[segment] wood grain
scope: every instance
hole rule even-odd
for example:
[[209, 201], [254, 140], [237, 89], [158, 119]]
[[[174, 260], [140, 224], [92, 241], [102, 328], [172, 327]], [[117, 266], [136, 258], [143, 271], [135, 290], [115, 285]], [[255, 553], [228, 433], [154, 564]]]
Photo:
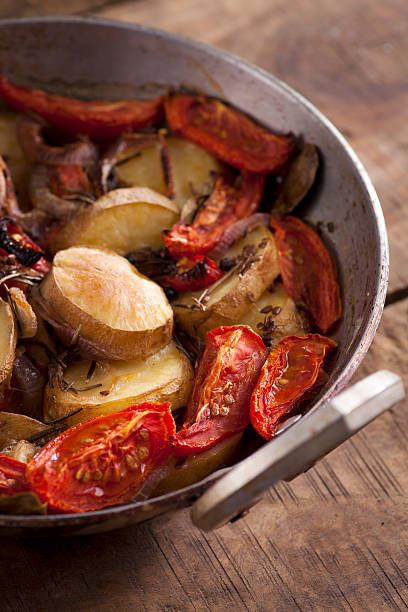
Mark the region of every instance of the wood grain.
[[[325, 610], [403, 610], [408, 608], [408, 497], [408, 422], [406, 401], [375, 421], [310, 470], [289, 483], [281, 482], [267, 492], [246, 517], [206, 536], [191, 526], [187, 510], [115, 533], [68, 540], [4, 540], [0, 549], [0, 610], [7, 612], [41, 610], [78, 611], [177, 610]], [[405, 0], [364, 0], [335, 3], [330, 0], [206, 0], [143, 0], [111, 3], [94, 0], [74, 0], [69, 4], [50, 0], [13, 2], [6, 0], [0, 6], [0, 17], [54, 14], [80, 14], [124, 20], [167, 29], [227, 49], [268, 70], [301, 91], [343, 131], [367, 167], [383, 204], [389, 233], [392, 266], [390, 288], [399, 301], [387, 307], [378, 333], [355, 379], [384, 367], [401, 373], [408, 390], [408, 299], [402, 299], [408, 284], [408, 217], [404, 212], [408, 191], [406, 156], [408, 137], [408, 6]]]
[[[236, 610], [383, 610], [406, 609], [408, 602], [408, 503], [405, 493], [408, 487], [408, 472], [403, 466], [408, 454], [408, 426], [405, 402], [382, 416], [307, 472], [289, 483], [282, 482], [269, 490], [245, 518], [209, 534], [203, 534], [190, 525], [188, 511], [182, 511], [141, 526], [103, 535], [65, 540], [4, 540], [1, 550], [0, 592], [3, 596], [1, 611], [55, 610], [84, 612], [92, 609], [110, 612], [121, 610], [224, 610], [232, 605]], [[378, 334], [359, 372], [359, 377], [383, 367], [401, 371], [408, 388], [408, 338], [399, 332], [407, 322], [408, 304], [407, 300], [387, 308]]]

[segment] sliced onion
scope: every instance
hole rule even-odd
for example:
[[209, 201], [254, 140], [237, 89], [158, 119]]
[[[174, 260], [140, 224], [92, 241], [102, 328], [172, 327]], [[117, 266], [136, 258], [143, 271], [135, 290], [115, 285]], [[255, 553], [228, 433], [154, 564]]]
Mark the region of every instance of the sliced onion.
[[239, 220], [226, 229], [219, 243], [208, 255], [211, 259], [218, 260], [235, 241], [244, 236], [258, 225], [263, 225], [268, 226], [269, 222], [269, 215], [264, 213], [256, 213], [248, 217]]
[[45, 165], [37, 164], [32, 167], [29, 183], [29, 196], [34, 207], [44, 211], [50, 219], [68, 221], [87, 203], [79, 199], [69, 199], [61, 198], [51, 192], [49, 185], [49, 168]]
[[88, 139], [79, 140], [59, 147], [48, 145], [45, 141], [42, 133], [43, 127], [40, 123], [31, 118], [23, 115], [18, 122], [18, 135], [21, 145], [26, 156], [31, 163], [39, 163], [54, 166], [78, 164], [83, 167], [89, 167], [96, 163], [97, 157], [97, 150], [95, 145]]

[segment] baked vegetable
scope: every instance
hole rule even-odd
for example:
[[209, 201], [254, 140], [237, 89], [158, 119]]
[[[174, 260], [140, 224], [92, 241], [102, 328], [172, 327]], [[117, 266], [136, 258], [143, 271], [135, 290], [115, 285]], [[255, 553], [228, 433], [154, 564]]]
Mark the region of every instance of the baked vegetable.
[[218, 176], [211, 194], [199, 209], [190, 225], [181, 220], [172, 229], [163, 231], [164, 241], [171, 256], [175, 258], [208, 253], [216, 247], [226, 231], [240, 219], [251, 216], [257, 209], [262, 197], [264, 186], [264, 177], [260, 175], [244, 174], [234, 181], [230, 177], [223, 175]]
[[277, 249], [271, 232], [262, 225], [254, 229], [228, 249], [222, 261], [232, 266], [219, 281], [205, 290], [183, 293], [176, 297], [172, 304], [178, 324], [185, 332], [194, 337], [198, 334], [203, 340], [209, 330], [219, 326], [236, 324], [249, 310], [253, 304], [273, 282], [280, 272]]
[[308, 309], [315, 324], [325, 334], [342, 315], [342, 307], [336, 267], [334, 261], [329, 252], [318, 235], [313, 229], [298, 218], [288, 215], [272, 215], [270, 225], [275, 231], [275, 237], [279, 252], [279, 257], [282, 279], [286, 290], [294, 300], [302, 300]]
[[316, 147], [310, 143], [305, 143], [299, 153], [292, 159], [287, 173], [281, 183], [272, 206], [272, 210], [273, 214], [289, 213], [293, 211], [296, 207], [305, 197], [313, 185], [319, 165], [319, 159]]
[[295, 140], [292, 135], [284, 136], [279, 136], [268, 131], [256, 124], [244, 114], [217, 100], [202, 96], [196, 97], [181, 94], [177, 94], [165, 99], [165, 111], [167, 120], [172, 130], [177, 134], [199, 145], [223, 161], [233, 166], [246, 171], [266, 174], [278, 171], [290, 158], [295, 148]]
[[97, 417], [68, 429], [50, 442], [28, 463], [26, 470], [26, 476], [30, 487], [41, 500], [55, 510], [73, 512], [91, 511], [128, 501], [138, 493], [149, 477], [170, 454], [169, 437], [176, 431], [169, 404], [154, 404], [144, 403], [113, 414]]
[[68, 134], [86, 134], [95, 139], [111, 139], [117, 137], [124, 131], [130, 129], [136, 130], [160, 121], [163, 113], [163, 96], [150, 101], [141, 100], [107, 101], [85, 101], [46, 93], [40, 90], [23, 87], [12, 84], [2, 75], [0, 75], [0, 94], [7, 103], [17, 110], [23, 113], [29, 111], [43, 118], [51, 124]]
[[211, 193], [212, 188], [214, 181], [214, 176], [227, 171], [226, 167], [215, 157], [199, 146], [182, 138], [174, 136], [170, 136], [166, 138], [169, 151], [169, 158], [171, 169], [173, 182], [174, 194], [173, 200], [180, 210], [190, 198], [200, 197]]
[[319, 383], [324, 375], [323, 366], [327, 353], [338, 345], [334, 340], [317, 334], [309, 334], [305, 336], [289, 336], [283, 339], [272, 351], [263, 367], [258, 381], [252, 395], [250, 413], [251, 422], [256, 431], [267, 440], [273, 438], [278, 425], [298, 409], [307, 392]]
[[215, 471], [223, 467], [230, 465], [237, 457], [241, 449], [243, 433], [242, 431], [225, 439], [218, 443], [213, 447], [203, 452], [182, 458], [178, 457], [152, 494], [153, 497], [186, 487], [202, 480]]
[[92, 356], [119, 359], [131, 359], [152, 354], [170, 342], [173, 324], [173, 313], [163, 291], [158, 285], [142, 275], [124, 258], [111, 251], [87, 247], [73, 247], [66, 250], [58, 252], [54, 259], [51, 270], [42, 282], [35, 296], [45, 317], [54, 327], [61, 338], [68, 344], [77, 342], [79, 349]]
[[22, 414], [16, 414], [8, 412], [0, 412], [0, 449], [2, 449], [14, 441], [27, 440], [31, 437], [46, 431], [50, 427], [37, 420]]
[[198, 365], [193, 388], [181, 430], [171, 437], [171, 442], [174, 453], [180, 456], [186, 456], [208, 450], [222, 440], [243, 430], [249, 423], [249, 401], [263, 364], [267, 356], [267, 351], [260, 337], [247, 327], [221, 327], [208, 332], [205, 348]]
[[11, 496], [29, 490], [29, 489], [26, 479], [26, 464], [16, 460], [4, 454], [0, 453], [0, 496]]
[[[188, 199], [202, 196], [210, 193], [213, 183], [213, 173], [219, 173], [225, 171], [225, 167], [214, 157], [200, 147], [184, 139], [173, 136], [165, 136], [133, 134], [125, 134], [115, 146], [115, 151], [110, 153], [117, 179], [121, 182], [130, 186], [148, 187], [171, 198], [180, 212]], [[108, 163], [109, 156], [104, 163]]]
[[291, 335], [301, 335], [309, 331], [310, 325], [306, 314], [302, 311], [297, 309], [295, 304], [284, 288], [282, 283], [275, 283], [269, 287], [251, 307], [249, 311], [240, 319], [238, 323], [243, 325], [247, 325], [260, 334], [265, 344], [269, 348], [274, 347], [283, 337]]
[[70, 246], [81, 245], [95, 246], [112, 249], [123, 255], [137, 248], [149, 247], [156, 249], [164, 247], [161, 235], [163, 228], [170, 227], [178, 220], [178, 209], [171, 201], [164, 196], [149, 189], [144, 188], [130, 188], [113, 190], [102, 196], [92, 205], [82, 210], [64, 227], [59, 231], [51, 241], [50, 246], [53, 252], [64, 249]]
[[67, 427], [96, 416], [119, 411], [130, 405], [146, 402], [170, 402], [173, 411], [186, 405], [193, 381], [193, 368], [185, 355], [173, 341], [165, 347], [149, 357], [125, 361], [110, 360], [96, 361], [85, 359], [74, 360], [63, 372], [63, 385], [59, 379], [59, 373], [55, 370], [51, 372], [49, 381], [44, 394], [44, 417], [48, 421], [65, 417], [72, 413], [76, 413], [64, 421]]

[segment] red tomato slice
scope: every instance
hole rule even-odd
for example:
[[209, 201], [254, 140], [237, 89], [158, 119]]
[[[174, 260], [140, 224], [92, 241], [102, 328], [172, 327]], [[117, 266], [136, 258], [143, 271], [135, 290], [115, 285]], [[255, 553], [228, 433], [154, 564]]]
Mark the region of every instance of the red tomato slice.
[[45, 93], [44, 91], [13, 85], [4, 76], [0, 74], [0, 94], [6, 102], [20, 112], [32, 111], [67, 134], [86, 134], [95, 139], [110, 139], [118, 137], [121, 133], [127, 130], [136, 130], [159, 122], [163, 115], [163, 96], [147, 101], [142, 100], [106, 101], [84, 101]]
[[50, 265], [43, 256], [40, 247], [31, 240], [23, 231], [19, 225], [7, 217], [3, 217], [0, 221], [0, 256], [6, 256], [9, 254], [15, 255], [18, 262], [23, 266], [30, 267], [38, 272], [45, 274], [50, 269]]
[[250, 216], [256, 211], [262, 198], [265, 181], [265, 176], [244, 173], [240, 178], [240, 184], [235, 185], [227, 177], [222, 175], [218, 176], [212, 193], [197, 213], [192, 224], [188, 225], [182, 222], [176, 223], [171, 230], [164, 230], [163, 235], [165, 244], [171, 256], [176, 257], [191, 256], [195, 254], [204, 254], [209, 252], [218, 244], [227, 228], [239, 220]]
[[47, 502], [52, 509], [61, 511], [76, 512], [92, 511], [130, 500], [141, 488], [151, 474], [170, 454], [169, 436], [175, 433], [175, 424], [171, 412], [169, 403], [162, 404], [144, 403], [112, 414], [96, 417], [72, 427], [52, 440], [37, 453], [27, 466], [27, 479], [31, 488], [43, 502]]
[[200, 255], [194, 255], [189, 258], [183, 257], [177, 264], [178, 274], [165, 276], [159, 279], [160, 284], [164, 286], [170, 287], [176, 291], [180, 292], [185, 291], [193, 291], [211, 286], [215, 282], [220, 279], [223, 275], [222, 271], [215, 262], [208, 258]]
[[182, 429], [170, 438], [175, 455], [185, 456], [201, 452], [211, 448], [223, 439], [243, 430], [249, 423], [249, 403], [251, 395], [268, 352], [259, 335], [246, 326], [220, 327], [208, 332], [205, 348], [198, 365], [193, 389], [186, 412]]
[[52, 167], [50, 169], [50, 180], [49, 178], [51, 192], [61, 198], [62, 198], [68, 195], [72, 196], [76, 191], [92, 197], [92, 187], [87, 175], [82, 166], [75, 164], [71, 165], [63, 165]]
[[325, 334], [329, 329], [342, 316], [342, 306], [336, 268], [335, 264], [329, 252], [318, 235], [313, 229], [298, 218], [288, 215], [271, 215], [270, 225], [275, 231], [275, 239], [278, 247], [281, 272], [283, 283], [288, 294], [295, 300], [300, 299], [304, 301], [316, 325]]
[[313, 387], [318, 381], [327, 352], [336, 347], [337, 343], [332, 339], [316, 334], [309, 334], [304, 336], [288, 336], [282, 339], [271, 352], [264, 366], [251, 398], [250, 416], [252, 425], [259, 434], [267, 440], [274, 436], [277, 426], [295, 410], [307, 391]]
[[234, 167], [250, 172], [265, 174], [276, 172], [288, 161], [294, 152], [296, 143], [295, 139], [292, 135], [280, 136], [267, 131], [256, 124], [242, 113], [228, 106], [217, 100], [208, 98], [202, 96], [196, 97], [185, 95], [175, 95], [165, 99], [165, 110], [167, 121], [174, 132], [199, 145], [220, 159]]
[[18, 493], [24, 492], [29, 490], [25, 475], [26, 471], [26, 464], [16, 460], [4, 454], [0, 454], [0, 495], [12, 496]]

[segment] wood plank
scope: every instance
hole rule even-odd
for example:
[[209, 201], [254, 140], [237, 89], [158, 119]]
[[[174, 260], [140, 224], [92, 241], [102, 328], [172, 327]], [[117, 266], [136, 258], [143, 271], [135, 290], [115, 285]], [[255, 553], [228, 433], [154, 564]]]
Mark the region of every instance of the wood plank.
[[[371, 609], [405, 609], [408, 603], [408, 502], [404, 494], [408, 486], [408, 474], [404, 467], [408, 451], [408, 423], [406, 402], [382, 416], [310, 470], [290, 483], [277, 483], [245, 517], [210, 534], [203, 534], [191, 526], [187, 510], [162, 517], [148, 524], [102, 535], [68, 540], [6, 540], [2, 543], [0, 585], [5, 612], [19, 610], [74, 610], [79, 612], [94, 609], [105, 611], [142, 609], [151, 610], [224, 610], [232, 605], [236, 610], [365, 610], [369, 601]], [[407, 327], [408, 303], [407, 299], [387, 308], [378, 334], [356, 378], [384, 367], [400, 372], [408, 389], [408, 336], [399, 332]]]

